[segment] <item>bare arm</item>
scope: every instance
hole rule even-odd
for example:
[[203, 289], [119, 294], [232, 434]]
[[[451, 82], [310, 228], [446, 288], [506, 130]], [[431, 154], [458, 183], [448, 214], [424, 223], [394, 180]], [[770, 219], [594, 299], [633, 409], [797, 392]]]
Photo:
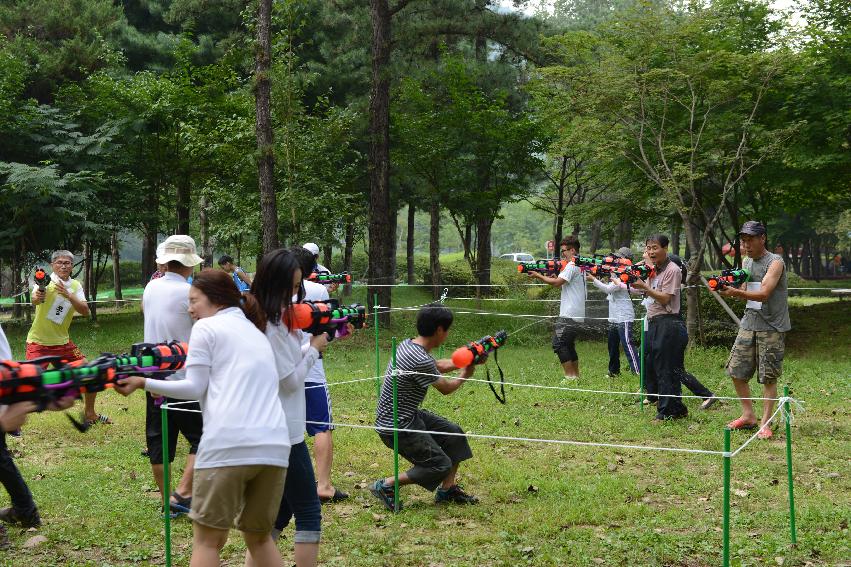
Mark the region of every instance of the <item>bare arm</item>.
[[447, 395], [452, 393], [459, 389], [474, 372], [474, 366], [472, 365], [461, 370], [457, 377], [453, 378], [442, 377], [432, 383], [433, 387], [443, 394]]
[[746, 290], [748, 284], [743, 284], [741, 288], [737, 288], [730, 286], [721, 291], [723, 295], [740, 298], [740, 299], [761, 302], [767, 301], [775, 289], [784, 270], [784, 265], [782, 261], [776, 260], [770, 264], [768, 270], [762, 280], [761, 285], [759, 290], [751, 291]]
[[568, 282], [560, 277], [552, 277], [546, 276], [537, 272], [529, 272], [530, 276], [543, 282], [551, 286], [559, 288]]

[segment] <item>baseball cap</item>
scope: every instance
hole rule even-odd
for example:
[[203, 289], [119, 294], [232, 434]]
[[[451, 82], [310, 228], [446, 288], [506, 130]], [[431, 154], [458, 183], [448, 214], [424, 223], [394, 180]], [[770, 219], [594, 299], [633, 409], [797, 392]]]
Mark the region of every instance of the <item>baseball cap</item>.
[[303, 245], [303, 248], [311, 252], [314, 256], [318, 256], [320, 252], [318, 245], [312, 242], [308, 242]]
[[615, 257], [628, 259], [632, 261], [634, 254], [631, 248], [625, 246], [620, 248], [615, 252], [613, 254]]
[[750, 220], [745, 222], [742, 226], [739, 234], [754, 235], [761, 235], [766, 234], [766, 230], [763, 224], [757, 221]]
[[171, 235], [157, 248], [157, 255], [156, 262], [159, 264], [166, 264], [171, 261], [177, 261], [188, 267], [193, 267], [203, 262], [203, 258], [197, 255], [195, 241], [189, 235]]

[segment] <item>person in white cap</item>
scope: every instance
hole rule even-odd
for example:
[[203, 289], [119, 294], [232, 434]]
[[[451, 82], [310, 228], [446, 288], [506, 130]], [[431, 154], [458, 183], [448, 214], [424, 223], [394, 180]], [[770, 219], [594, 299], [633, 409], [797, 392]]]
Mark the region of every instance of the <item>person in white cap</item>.
[[309, 251], [313, 254], [315, 267], [314, 267], [313, 271], [317, 273], [330, 273], [330, 270], [324, 266], [320, 264], [318, 260], [320, 252], [319, 246], [312, 242], [308, 242], [303, 245], [303, 248]]
[[[188, 311], [190, 285], [186, 279], [191, 276], [194, 267], [204, 261], [196, 252], [195, 240], [186, 235], [172, 235], [158, 246], [156, 262], [165, 268], [162, 276], [149, 282], [143, 293], [142, 308], [144, 319], [144, 340], [147, 344], [174, 341], [189, 342], [193, 321]], [[191, 508], [192, 485], [195, 457], [201, 438], [203, 425], [200, 413], [181, 411], [169, 411], [168, 415], [169, 445], [169, 458], [173, 461], [177, 444], [179, 431], [190, 444], [185, 468], [179, 484], [170, 497], [170, 506], [172, 513], [188, 513]], [[146, 398], [146, 442], [153, 475], [161, 493], [164, 494], [161, 405], [169, 399], [147, 393]], [[182, 370], [170, 376], [166, 380], [182, 380], [186, 372]], [[185, 409], [201, 410], [196, 403], [182, 406]]]

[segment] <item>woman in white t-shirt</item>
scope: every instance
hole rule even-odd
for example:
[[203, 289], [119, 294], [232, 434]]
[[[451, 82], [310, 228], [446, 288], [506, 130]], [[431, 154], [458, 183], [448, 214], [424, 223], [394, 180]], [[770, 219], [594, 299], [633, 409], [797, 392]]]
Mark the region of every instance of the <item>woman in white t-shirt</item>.
[[290, 447], [286, 416], [278, 398], [278, 377], [271, 347], [262, 332], [266, 326], [265, 318], [253, 297], [243, 297], [227, 273], [215, 270], [206, 270], [195, 276], [189, 295], [189, 313], [197, 321], [191, 332], [185, 379], [176, 381], [152, 380], [137, 376], [121, 379], [115, 389], [126, 396], [140, 387], [153, 394], [188, 400], [199, 400], [204, 420], [204, 432], [197, 451], [190, 517], [193, 521], [193, 550], [190, 566], [195, 567], [220, 564], [219, 554], [233, 525], [242, 532], [247, 548], [247, 560], [259, 566], [282, 566], [281, 556], [270, 535], [277, 512], [289, 461]]
[[279, 249], [266, 254], [258, 265], [251, 289], [268, 321], [265, 333], [273, 349], [279, 385], [280, 400], [288, 419], [289, 441], [291, 445], [290, 465], [273, 532], [273, 538], [277, 539], [292, 517], [295, 516], [294, 557], [297, 567], [311, 567], [317, 564], [321, 527], [321, 505], [317, 494], [312, 463], [304, 437], [305, 425], [305, 378], [328, 344], [328, 336], [323, 333], [313, 337], [302, 347], [303, 332], [294, 328], [293, 304], [304, 299], [301, 264], [291, 250]]

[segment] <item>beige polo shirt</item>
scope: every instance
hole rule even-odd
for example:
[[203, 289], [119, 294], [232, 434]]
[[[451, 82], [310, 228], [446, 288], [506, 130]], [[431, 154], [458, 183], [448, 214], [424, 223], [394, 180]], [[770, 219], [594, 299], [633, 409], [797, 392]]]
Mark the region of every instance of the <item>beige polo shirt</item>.
[[663, 270], [650, 280], [650, 288], [658, 292], [667, 293], [673, 296], [667, 305], [663, 305], [651, 298], [650, 302], [647, 307], [647, 317], [650, 318], [661, 315], [670, 314], [680, 314], [681, 286], [682, 274], [680, 266], [669, 259], [666, 266]]

